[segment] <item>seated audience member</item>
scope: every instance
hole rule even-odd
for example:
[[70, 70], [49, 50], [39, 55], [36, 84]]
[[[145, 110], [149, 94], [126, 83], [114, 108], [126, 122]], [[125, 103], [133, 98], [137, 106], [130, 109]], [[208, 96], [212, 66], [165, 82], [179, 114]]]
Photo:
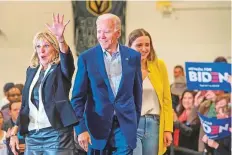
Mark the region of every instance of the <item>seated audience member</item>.
[[[174, 113], [174, 145], [190, 149], [195, 150], [197, 151], [198, 147], [198, 140], [200, 123], [199, 119], [189, 122], [188, 121], [191, 116], [190, 114], [193, 107], [194, 101], [194, 93], [193, 91], [185, 90], [183, 93], [180, 101], [181, 101], [179, 106], [180, 106], [177, 111], [177, 113]], [[175, 152], [179, 155], [183, 153], [181, 152]]]
[[[15, 87], [13, 87], [10, 89], [9, 90], [7, 94], [7, 99], [8, 99], [10, 103], [16, 102], [17, 100], [17, 102], [22, 100], [21, 96], [23, 95], [21, 94], [19, 89]], [[9, 104], [4, 105], [1, 109], [1, 110], [4, 116], [4, 121], [8, 121], [10, 119], [9, 110]]]
[[[12, 87], [8, 90], [7, 97], [7, 99], [9, 102], [10, 103], [17, 101], [21, 101], [22, 97], [21, 99], [22, 95], [20, 89], [14, 86]], [[2, 107], [2, 110], [7, 107], [9, 107], [9, 104], [6, 104], [6, 105]]]
[[15, 84], [15, 87], [19, 89], [21, 93], [21, 95], [24, 87], [24, 85], [20, 83], [19, 84]]
[[184, 76], [180, 76], [182, 77], [175, 78], [174, 82], [171, 86], [171, 93], [180, 97], [181, 97], [182, 93], [187, 89], [186, 84], [186, 80]]
[[0, 155], [8, 155], [8, 152], [7, 147], [5, 143], [6, 139], [6, 133], [7, 135], [6, 131], [2, 130], [2, 126], [4, 122], [4, 120], [2, 112], [0, 110]]
[[174, 80], [175, 79], [179, 77], [185, 76], [184, 72], [184, 68], [180, 65], [176, 65], [174, 68], [173, 72], [174, 76]]
[[183, 67], [180, 65], [178, 65], [174, 67], [174, 72], [173, 70], [174, 77], [174, 81], [171, 85], [171, 87], [170, 85], [172, 99], [173, 109], [176, 109], [176, 107], [179, 103], [179, 100], [181, 96], [184, 91], [184, 90], [188, 89], [186, 87], [186, 82], [185, 78], [184, 71]]
[[[210, 91], [199, 91], [196, 95], [194, 101], [194, 108], [193, 108], [191, 113], [192, 117], [192, 119], [194, 119], [198, 117], [197, 112], [199, 112], [204, 115], [208, 117], [216, 117], [216, 112], [215, 105], [216, 97], [224, 94], [224, 91], [220, 90], [214, 91], [208, 90]], [[200, 129], [198, 145], [198, 150], [199, 152], [203, 152], [205, 149], [205, 148], [209, 149], [208, 151], [209, 155], [211, 153], [212, 155], [213, 151], [213, 150], [209, 148], [202, 142], [202, 138], [204, 134], [202, 126], [201, 125]], [[222, 62], [227, 63], [227, 60], [223, 57], [218, 57], [213, 61], [221, 63]]]
[[177, 103], [173, 103], [174, 107], [172, 108], [175, 110], [177, 110], [180, 105], [180, 100], [182, 96], [184, 91], [187, 89], [186, 84], [186, 82], [185, 77], [181, 76], [181, 77], [176, 78], [174, 82], [171, 87], [172, 99], [175, 99], [171, 101], [175, 102], [178, 101]]
[[3, 106], [9, 103], [9, 100], [7, 98], [8, 91], [13, 87], [14, 87], [14, 83], [6, 83], [3, 88], [4, 97], [2, 99], [0, 103], [0, 110], [2, 107]]
[[[18, 117], [21, 106], [22, 103], [20, 102], [13, 102], [9, 104], [9, 111], [10, 119], [8, 121], [4, 122], [3, 126], [3, 130], [7, 131], [12, 129], [11, 128], [15, 125], [15, 124]], [[25, 149], [25, 142], [23, 137], [18, 133], [19, 142], [20, 146], [19, 144], [21, 154], [23, 154]], [[8, 144], [8, 147], [9, 155], [13, 155], [13, 154]], [[11, 139], [8, 139], [8, 143], [9, 145], [9, 140]]]
[[215, 108], [217, 116], [218, 119], [223, 118], [228, 118], [230, 115], [230, 110], [228, 110], [232, 107], [230, 107], [231, 99], [230, 94], [224, 94], [219, 96], [218, 96], [215, 103]]
[[[216, 117], [215, 101], [216, 101], [217, 96], [223, 95], [225, 93], [222, 91], [214, 91], [208, 90], [210, 91], [200, 91], [196, 94], [195, 99], [195, 101], [194, 105], [196, 108], [198, 112], [207, 117]], [[205, 148], [205, 146], [203, 142], [202, 143], [202, 138], [204, 134], [204, 132], [202, 127], [201, 125], [200, 130], [198, 145], [198, 150], [199, 152], [203, 152]], [[211, 154], [213, 150], [209, 148], [208, 147], [208, 152], [211, 152]]]
[[215, 58], [214, 62], [219, 62], [228, 63], [225, 57], [222, 56], [218, 56], [220, 57]]
[[[223, 95], [225, 93], [222, 91], [214, 91], [208, 90], [210, 91], [203, 91], [197, 92], [199, 93], [195, 96], [198, 96], [198, 101], [199, 103], [197, 104], [199, 104], [198, 111], [202, 114], [208, 117], [216, 117], [215, 101], [216, 101], [217, 96]], [[203, 101], [199, 101], [199, 100], [201, 100]]]
[[14, 125], [16, 121], [19, 114], [19, 113], [21, 106], [21, 101], [15, 101], [17, 102], [13, 102], [9, 104], [9, 111], [10, 119], [8, 121], [4, 122], [3, 128], [6, 132], [8, 129], [8, 128], [12, 128]]
[[[202, 140], [206, 145], [212, 149], [213, 149], [213, 155], [231, 155], [231, 136], [228, 136], [221, 139], [215, 140], [210, 139], [206, 136], [208, 135], [204, 135], [202, 139]], [[228, 94], [224, 94], [226, 95], [222, 95], [218, 97], [217, 97], [215, 106], [216, 110], [216, 115], [218, 119], [221, 119], [231, 117], [231, 108], [229, 104], [230, 102], [230, 95]]]

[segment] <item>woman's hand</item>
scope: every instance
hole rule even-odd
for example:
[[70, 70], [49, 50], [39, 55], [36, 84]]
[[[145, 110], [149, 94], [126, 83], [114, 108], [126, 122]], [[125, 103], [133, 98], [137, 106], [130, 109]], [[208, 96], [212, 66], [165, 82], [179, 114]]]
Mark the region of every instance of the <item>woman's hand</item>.
[[218, 143], [215, 141], [211, 139], [208, 139], [208, 146], [210, 146], [212, 148], [217, 149], [219, 147], [219, 143]]
[[53, 23], [52, 25], [46, 24], [46, 25], [49, 30], [49, 31], [53, 33], [53, 35], [55, 35], [59, 43], [63, 43], [64, 41], [64, 35], [63, 37], [64, 31], [67, 25], [70, 21], [69, 19], [64, 25], [63, 21], [64, 23], [64, 15], [60, 16], [58, 12], [58, 15], [55, 16], [53, 13]]
[[199, 106], [204, 99], [204, 96], [202, 95], [202, 91], [199, 91], [195, 96], [194, 101], [194, 105], [195, 107], [199, 107]]
[[210, 90], [206, 92], [208, 93], [205, 94], [205, 98], [208, 100], [215, 101], [217, 96], [216, 95], [213, 91]]
[[164, 138], [163, 136], [164, 140], [164, 144], [166, 147], [170, 146], [173, 140], [172, 135], [172, 133], [168, 131], [164, 131]]
[[231, 86], [232, 84], [232, 75], [228, 75], [227, 80], [228, 84], [229, 82]]
[[206, 136], [205, 134], [202, 138], [202, 141], [207, 144], [208, 140], [207, 134]]

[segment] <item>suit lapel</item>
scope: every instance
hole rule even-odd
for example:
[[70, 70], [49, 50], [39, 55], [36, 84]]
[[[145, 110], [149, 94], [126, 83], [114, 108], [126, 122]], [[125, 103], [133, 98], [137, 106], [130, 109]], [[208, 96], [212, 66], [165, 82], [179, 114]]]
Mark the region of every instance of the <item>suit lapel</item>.
[[119, 47], [121, 58], [122, 71], [122, 75], [118, 90], [118, 92], [116, 96], [116, 99], [121, 90], [122, 86], [124, 82], [125, 77], [128, 67], [128, 65], [130, 58], [129, 52], [121, 46], [119, 45], [121, 47]]
[[29, 70], [27, 82], [25, 85], [29, 87], [30, 87], [31, 84], [34, 77], [36, 73], [39, 68], [39, 67], [35, 68], [30, 68]]
[[25, 90], [24, 88], [25, 92], [24, 94], [23, 92], [23, 100], [24, 102], [28, 102], [27, 99], [28, 101], [30, 87], [33, 80], [35, 76], [35, 75], [37, 72], [39, 68], [39, 67], [35, 68], [29, 68], [28, 70], [27, 77], [25, 85]]
[[106, 84], [109, 82], [108, 77], [106, 71], [104, 60], [103, 52], [100, 45], [98, 47], [97, 45], [97, 50], [96, 51], [97, 55], [97, 59], [95, 60], [97, 60], [96, 64], [99, 68], [99, 71], [102, 76], [103, 77]]
[[[31, 68], [28, 70], [27, 77], [28, 75], [27, 80], [25, 86], [25, 88], [28, 88], [26, 90], [29, 92], [24, 94], [32, 94], [30, 93], [29, 93], [30, 87], [35, 76], [39, 68], [39, 66], [36, 68]], [[50, 69], [44, 78], [44, 80], [42, 82], [42, 87], [44, 82], [45, 81], [49, 74], [53, 73], [52, 72], [55, 68], [56, 67], [58, 66], [56, 65], [52, 65]], [[27, 96], [26, 98], [28, 98]]]
[[52, 65], [48, 72], [45, 76], [42, 82], [43, 85], [44, 82], [47, 78], [54, 70], [57, 66], [57, 64], [53, 65]]
[[114, 100], [114, 96], [109, 80], [106, 70], [105, 65], [103, 53], [102, 49], [100, 45], [99, 44], [96, 48], [97, 57], [96, 61], [97, 59], [96, 65], [98, 66], [99, 70], [100, 73], [104, 80], [104, 81], [108, 88], [108, 91], [110, 95], [111, 100]]

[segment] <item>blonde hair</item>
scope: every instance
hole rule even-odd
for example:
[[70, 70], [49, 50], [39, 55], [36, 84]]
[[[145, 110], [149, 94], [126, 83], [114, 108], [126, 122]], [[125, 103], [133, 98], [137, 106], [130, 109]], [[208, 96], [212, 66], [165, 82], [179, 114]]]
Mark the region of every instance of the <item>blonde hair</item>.
[[54, 47], [55, 51], [54, 50], [55, 54], [55, 55], [52, 62], [50, 63], [53, 64], [58, 64], [60, 61], [59, 50], [59, 46], [58, 42], [56, 38], [51, 32], [47, 31], [42, 31], [44, 32], [38, 32], [34, 37], [33, 41], [33, 45], [34, 51], [30, 62], [30, 66], [31, 68], [35, 68], [39, 66], [40, 63], [39, 62], [38, 54], [36, 50], [36, 45], [37, 41], [41, 39], [44, 40], [44, 39], [46, 40]]
[[98, 16], [97, 20], [96, 21], [96, 25], [98, 25], [99, 21], [106, 20], [112, 20], [114, 22], [115, 30], [115, 31], [120, 30], [121, 32], [121, 21], [119, 17], [115, 15], [110, 13], [108, 13]]
[[224, 106], [219, 108], [219, 109], [216, 109], [216, 112], [218, 112], [220, 108], [221, 110], [222, 108], [222, 112], [227, 115], [230, 115], [231, 113], [231, 107], [229, 105], [230, 101], [231, 103], [231, 98], [230, 94], [222, 94], [224, 95], [217, 96], [215, 103], [216, 101], [216, 103], [222, 100], [225, 100], [226, 101], [226, 105], [224, 105]]
[[215, 103], [216, 101], [216, 103], [224, 99], [226, 100], [226, 103], [230, 103], [231, 102], [231, 98], [230, 94], [224, 94], [217, 96]]

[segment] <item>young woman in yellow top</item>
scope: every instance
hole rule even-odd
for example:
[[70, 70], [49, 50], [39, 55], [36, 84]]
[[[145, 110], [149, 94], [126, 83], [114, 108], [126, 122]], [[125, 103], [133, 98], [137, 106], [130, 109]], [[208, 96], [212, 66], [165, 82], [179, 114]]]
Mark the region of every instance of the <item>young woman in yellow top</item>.
[[143, 81], [143, 98], [141, 114], [140, 122], [139, 122], [137, 134], [137, 146], [133, 153], [136, 155], [162, 155], [166, 152], [166, 147], [172, 143], [173, 119], [172, 101], [171, 100], [170, 88], [166, 66], [165, 66], [164, 62], [156, 57], [156, 54], [152, 44], [152, 40], [150, 34], [143, 29], [136, 29], [130, 33], [129, 38], [128, 46], [136, 50], [141, 53], [141, 66]]

